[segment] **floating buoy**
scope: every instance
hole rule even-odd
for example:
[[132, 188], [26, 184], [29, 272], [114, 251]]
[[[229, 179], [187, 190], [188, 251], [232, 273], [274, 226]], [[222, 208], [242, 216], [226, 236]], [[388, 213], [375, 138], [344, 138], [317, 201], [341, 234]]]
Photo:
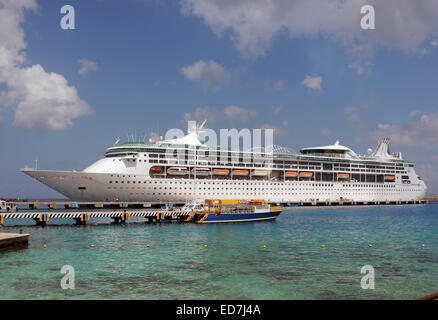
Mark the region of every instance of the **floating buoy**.
[[91, 247], [94, 248], [96, 246], [93, 244], [91, 244]]
[[369, 244], [369, 248], [372, 248], [372, 244]]
[[150, 245], [148, 244], [146, 244], [146, 247], [150, 247]]
[[321, 248], [324, 249], [325, 247], [325, 245], [322, 245]]
[[265, 248], [263, 249], [266, 249], [266, 245], [262, 246]]
[[47, 248], [46, 243], [45, 245], [44, 243], [43, 248]]
[[204, 248], [207, 248], [207, 244], [204, 244]]
[[426, 247], [424, 246], [426, 245], [422, 244], [422, 248]]

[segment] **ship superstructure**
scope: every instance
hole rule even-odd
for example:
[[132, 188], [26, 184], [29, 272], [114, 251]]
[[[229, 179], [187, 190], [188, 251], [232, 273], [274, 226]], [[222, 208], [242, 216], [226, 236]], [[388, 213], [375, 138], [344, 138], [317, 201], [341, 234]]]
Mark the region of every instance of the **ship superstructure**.
[[72, 200], [81, 201], [183, 201], [214, 198], [219, 199], [264, 199], [269, 202], [332, 201], [347, 199], [355, 201], [407, 201], [416, 200], [425, 195], [427, 187], [415, 171], [413, 162], [402, 159], [401, 153], [391, 153], [389, 149], [389, 139], [385, 138], [378, 144], [377, 148], [366, 155], [360, 155], [336, 141], [333, 145], [300, 149], [300, 154], [283, 147], [274, 147], [269, 152], [252, 150], [246, 151], [207, 147], [199, 141], [199, 130], [194, 130], [182, 138], [153, 142], [155, 143], [135, 142], [116, 143], [107, 149], [104, 157], [82, 171], [64, 171], [38, 170], [26, 168], [22, 171]]

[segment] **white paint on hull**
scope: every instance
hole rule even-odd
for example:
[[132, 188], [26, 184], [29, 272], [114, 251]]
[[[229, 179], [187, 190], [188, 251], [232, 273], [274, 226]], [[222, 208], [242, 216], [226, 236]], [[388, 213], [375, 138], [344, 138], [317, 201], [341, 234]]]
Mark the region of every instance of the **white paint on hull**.
[[231, 199], [249, 199], [260, 198], [273, 202], [293, 202], [317, 200], [322, 201], [337, 201], [341, 198], [356, 201], [406, 201], [415, 200], [425, 195], [427, 189], [420, 179], [417, 184], [385, 183], [302, 181], [230, 180], [218, 179], [188, 179], [176, 178], [172, 179], [152, 178], [148, 175], [81, 172], [64, 171], [22, 170], [22, 171], [72, 200], [79, 201], [97, 201], [118, 199], [120, 201], [183, 201], [208, 198]]

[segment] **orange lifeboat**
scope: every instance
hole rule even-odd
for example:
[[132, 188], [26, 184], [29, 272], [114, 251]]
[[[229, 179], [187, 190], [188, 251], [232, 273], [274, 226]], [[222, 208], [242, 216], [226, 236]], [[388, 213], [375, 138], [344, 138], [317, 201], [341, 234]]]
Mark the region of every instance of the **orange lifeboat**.
[[298, 176], [298, 172], [296, 171], [286, 171], [285, 173], [285, 177], [296, 177]]
[[268, 174], [269, 173], [265, 170], [252, 170], [251, 175], [254, 176], [267, 176]]
[[338, 173], [337, 175], [338, 179], [348, 179], [350, 178], [350, 174], [346, 173]]
[[238, 176], [245, 176], [249, 175], [249, 170], [241, 169], [233, 169], [232, 172], [233, 175]]
[[313, 176], [313, 172], [307, 172], [303, 171], [299, 173], [299, 177], [304, 178], [311, 178]]
[[216, 168], [212, 170], [213, 175], [228, 175], [230, 172], [230, 170], [228, 169]]

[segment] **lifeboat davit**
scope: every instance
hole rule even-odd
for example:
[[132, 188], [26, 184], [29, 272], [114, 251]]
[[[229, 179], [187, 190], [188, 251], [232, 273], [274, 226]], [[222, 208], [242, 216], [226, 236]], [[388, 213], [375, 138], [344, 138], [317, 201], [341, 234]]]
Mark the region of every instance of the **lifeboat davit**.
[[170, 175], [187, 175], [189, 173], [189, 169], [188, 171], [187, 167], [170, 167], [167, 169], [167, 173]]

